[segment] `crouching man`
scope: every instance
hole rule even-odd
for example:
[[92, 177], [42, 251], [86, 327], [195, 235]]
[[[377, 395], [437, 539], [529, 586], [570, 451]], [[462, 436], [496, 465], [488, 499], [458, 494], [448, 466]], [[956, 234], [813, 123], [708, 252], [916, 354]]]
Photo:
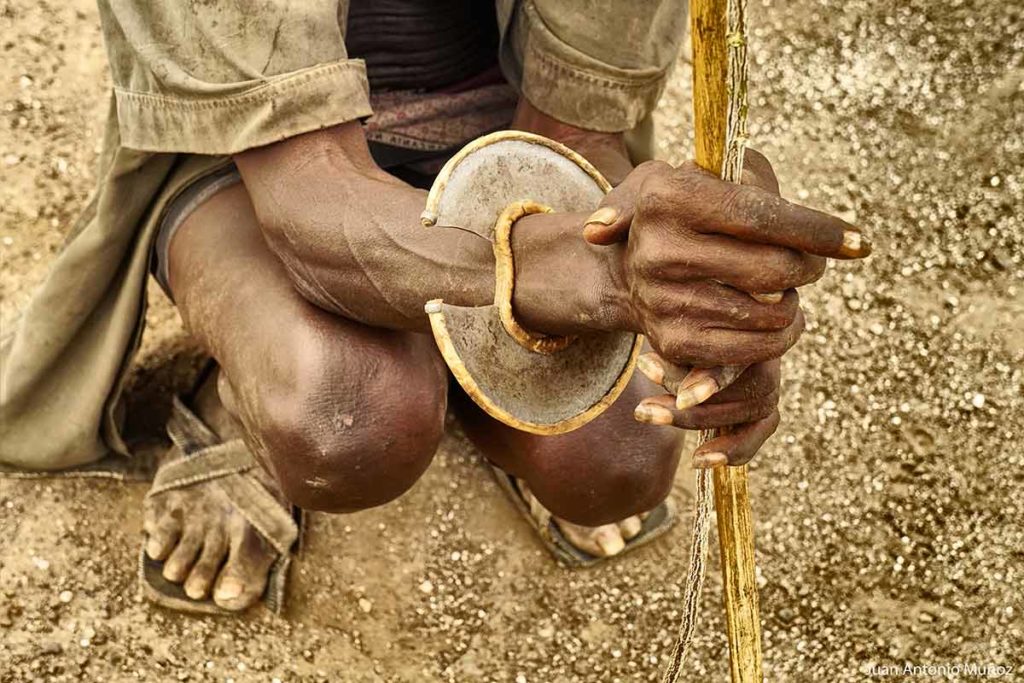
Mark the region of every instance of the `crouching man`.
[[[614, 555], [657, 534], [669, 520], [663, 508], [680, 456], [679, 428], [733, 427], [691, 455], [698, 468], [748, 461], [778, 425], [779, 358], [797, 341], [804, 324], [796, 289], [820, 278], [827, 258], [857, 258], [869, 253], [869, 240], [843, 221], [781, 200], [770, 164], [750, 152], [743, 186], [728, 185], [695, 167], [646, 162], [653, 146], [650, 116], [677, 54], [686, 19], [682, 0], [568, 3], [546, 0], [520, 2], [313, 0], [297, 8], [283, 2], [194, 4], [100, 0], [114, 86], [97, 192], [41, 288], [2, 347], [0, 461], [7, 470], [66, 471], [115, 466], [129, 454], [119, 431], [120, 390], [143, 331], [146, 277], [151, 270], [212, 362], [192, 394], [177, 403], [167, 430], [174, 441], [147, 497], [144, 587], [152, 599], [173, 607], [206, 611], [245, 609], [263, 597], [278, 607], [297, 528], [292, 506], [341, 514], [387, 503], [405, 492], [426, 470], [437, 448], [450, 403], [487, 460], [502, 471], [539, 531], [571, 562], [583, 564]], [[645, 334], [651, 345], [619, 399], [597, 419], [566, 435], [540, 436], [499, 423], [460, 395], [431, 336], [423, 303], [439, 296], [452, 305], [478, 306], [493, 302], [495, 262], [490, 242], [466, 231], [424, 229], [419, 220], [430, 184], [444, 162], [468, 140], [509, 127], [544, 135], [582, 154], [616, 187], [587, 211], [528, 215], [516, 221], [511, 243], [515, 264], [513, 310], [521, 326], [541, 335], [581, 335], [622, 331]]]

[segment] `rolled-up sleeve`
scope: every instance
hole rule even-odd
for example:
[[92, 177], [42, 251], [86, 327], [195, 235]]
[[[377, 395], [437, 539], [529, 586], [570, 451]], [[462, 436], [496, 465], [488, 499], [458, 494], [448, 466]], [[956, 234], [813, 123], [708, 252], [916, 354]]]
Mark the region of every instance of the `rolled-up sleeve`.
[[535, 107], [560, 120], [584, 128], [608, 132], [618, 132], [632, 129], [653, 110], [661, 94], [682, 42], [687, 20], [686, 0], [581, 0], [574, 2], [555, 0], [499, 0], [499, 17], [503, 23], [502, 66], [506, 75]]
[[349, 59], [343, 42], [348, 0], [222, 0], [207, 2], [183, 2], [179, 0], [101, 0], [100, 8], [114, 88], [122, 146], [150, 152], [170, 152], [223, 155], [261, 146], [303, 133], [371, 115], [369, 91], [363, 60]]

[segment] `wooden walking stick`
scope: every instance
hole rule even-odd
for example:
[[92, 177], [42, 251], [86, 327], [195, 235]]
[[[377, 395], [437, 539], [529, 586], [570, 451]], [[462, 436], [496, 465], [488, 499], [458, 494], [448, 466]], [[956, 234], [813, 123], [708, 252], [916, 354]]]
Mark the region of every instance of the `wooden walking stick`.
[[[731, 182], [740, 182], [746, 138], [747, 93], [746, 72], [746, 0], [690, 0], [693, 59], [693, 89], [696, 160], [699, 165]], [[756, 582], [752, 514], [748, 495], [746, 466], [716, 468], [712, 477], [723, 578], [723, 586], [732, 683], [763, 683], [759, 602]], [[684, 606], [678, 639], [663, 681], [674, 683], [680, 674], [696, 624], [699, 598], [703, 582], [708, 537], [711, 476], [704, 469], [697, 474], [696, 509]], [[703, 443], [717, 436], [717, 430], [701, 431], [699, 442]]]
[[[696, 160], [700, 166], [733, 182], [740, 182], [746, 136], [747, 92], [746, 70], [746, 0], [690, 0], [693, 56], [693, 89]], [[714, 471], [714, 495], [723, 578], [723, 586], [732, 683], [759, 683], [763, 682], [759, 601], [755, 573], [753, 526], [747, 484], [747, 467], [718, 467]], [[702, 441], [717, 435], [712, 432], [700, 435]]]

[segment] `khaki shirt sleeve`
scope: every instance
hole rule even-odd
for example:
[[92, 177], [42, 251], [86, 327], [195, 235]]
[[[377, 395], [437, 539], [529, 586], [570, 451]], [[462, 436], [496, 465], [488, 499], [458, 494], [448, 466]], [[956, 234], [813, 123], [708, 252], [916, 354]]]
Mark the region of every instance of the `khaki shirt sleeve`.
[[370, 115], [369, 90], [363, 60], [348, 59], [344, 42], [348, 0], [215, 0], [197, 3], [180, 0], [100, 0], [100, 9], [113, 83], [122, 146], [143, 151], [226, 155]]
[[683, 40], [687, 19], [687, 0], [579, 0], [572, 2], [561, 0], [498, 0], [498, 16], [503, 29], [501, 61], [505, 75], [535, 107], [557, 119], [583, 128], [607, 132], [630, 130], [652, 112], [662, 92]]

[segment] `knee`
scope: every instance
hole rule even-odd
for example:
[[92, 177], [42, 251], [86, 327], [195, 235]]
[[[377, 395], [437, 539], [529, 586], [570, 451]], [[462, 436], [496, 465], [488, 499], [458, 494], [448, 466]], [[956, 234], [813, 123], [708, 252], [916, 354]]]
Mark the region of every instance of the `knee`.
[[339, 424], [352, 424], [340, 433], [332, 430], [327, 432], [316, 425], [300, 424], [289, 426], [290, 433], [283, 439], [284, 448], [276, 447], [270, 457], [275, 463], [275, 474], [284, 494], [289, 500], [303, 509], [334, 513], [353, 512], [385, 504], [397, 498], [410, 489], [428, 467], [441, 437], [441, 420], [433, 421], [422, 415], [398, 422], [370, 421], [364, 425], [357, 425], [357, 418], [347, 413], [335, 417]]
[[652, 510], [668, 497], [672, 488], [681, 448], [680, 432], [674, 430], [648, 427], [646, 433], [638, 440], [618, 439], [593, 445], [586, 453], [575, 449], [549, 461], [549, 470], [537, 476], [537, 483], [529, 482], [539, 501], [556, 516], [576, 524], [595, 526], [616, 522], [631, 516]]
[[334, 373], [309, 373], [273, 400], [275, 407], [265, 413], [272, 416], [260, 430], [260, 447], [287, 499], [304, 509], [336, 513], [351, 512], [388, 503], [406, 492], [428, 467], [442, 437], [447, 397], [446, 377], [429, 363], [414, 369], [369, 356], [362, 358], [360, 372]]

